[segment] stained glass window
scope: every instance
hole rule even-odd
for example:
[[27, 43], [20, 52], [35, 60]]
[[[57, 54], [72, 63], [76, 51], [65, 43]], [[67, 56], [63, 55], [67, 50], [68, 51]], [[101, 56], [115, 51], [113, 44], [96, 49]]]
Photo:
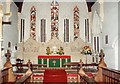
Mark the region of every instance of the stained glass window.
[[36, 10], [34, 6], [33, 6], [30, 11], [30, 37], [32, 37], [35, 41], [36, 37], [36, 32], [35, 34], [36, 28]]
[[59, 4], [55, 1], [54, 0], [51, 4], [51, 38], [56, 37], [58, 38], [58, 21], [59, 23], [58, 16], [58, 12], [59, 8], [58, 10]]
[[75, 6], [74, 11], [74, 40], [79, 37], [79, 10], [77, 6]]

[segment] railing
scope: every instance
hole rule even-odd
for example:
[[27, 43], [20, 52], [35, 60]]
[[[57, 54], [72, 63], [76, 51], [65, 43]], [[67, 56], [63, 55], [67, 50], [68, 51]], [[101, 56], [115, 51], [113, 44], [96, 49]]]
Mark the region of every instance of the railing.
[[21, 79], [16, 80], [15, 84], [27, 84], [31, 82], [31, 77], [33, 73], [28, 73], [24, 75], [20, 78]]
[[[12, 66], [17, 68], [18, 71], [20, 71], [24, 68], [22, 67], [28, 67], [28, 64], [12, 64]], [[48, 65], [44, 64], [32, 64], [31, 67], [32, 70], [37, 69], [40, 67], [44, 67]]]
[[97, 84], [97, 83], [94, 79], [89, 77], [86, 75], [79, 74], [80, 78], [80, 83], [83, 84]]
[[120, 83], [120, 71], [115, 70], [113, 69], [100, 67], [102, 68], [103, 82], [112, 84], [116, 84]]
[[5, 68], [1, 70], [1, 78], [0, 82], [4, 83], [7, 82], [8, 82], [8, 72], [9, 68]]

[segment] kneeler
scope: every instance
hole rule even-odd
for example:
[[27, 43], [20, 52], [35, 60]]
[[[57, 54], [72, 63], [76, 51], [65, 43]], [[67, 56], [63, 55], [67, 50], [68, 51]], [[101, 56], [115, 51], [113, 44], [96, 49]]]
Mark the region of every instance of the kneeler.
[[67, 84], [67, 75], [65, 70], [63, 69], [46, 69], [44, 73], [44, 77], [43, 84], [52, 84], [50, 83], [55, 84], [57, 83], [58, 84], [58, 83], [63, 84]]

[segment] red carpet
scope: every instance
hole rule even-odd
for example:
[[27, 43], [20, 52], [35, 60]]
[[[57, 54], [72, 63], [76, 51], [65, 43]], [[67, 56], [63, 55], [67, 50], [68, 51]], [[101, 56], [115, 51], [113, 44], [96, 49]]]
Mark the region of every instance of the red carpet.
[[44, 84], [49, 83], [47, 84], [51, 83], [53, 84], [54, 83], [58, 83], [67, 84], [67, 75], [64, 69], [48, 69], [46, 70], [45, 70], [44, 74], [44, 78], [43, 82]]

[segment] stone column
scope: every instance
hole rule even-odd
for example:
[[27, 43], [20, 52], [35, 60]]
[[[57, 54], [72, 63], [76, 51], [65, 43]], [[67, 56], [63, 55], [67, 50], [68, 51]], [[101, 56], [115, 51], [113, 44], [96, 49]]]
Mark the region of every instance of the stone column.
[[[2, 35], [2, 21], [3, 13], [2, 8], [2, 4], [0, 4], [0, 49], [2, 48], [2, 46], [1, 45], [3, 40]], [[2, 60], [1, 56], [2, 58], [2, 54], [1, 49], [0, 51], [0, 63], [1, 61], [0, 66], [0, 70], [2, 67]]]

